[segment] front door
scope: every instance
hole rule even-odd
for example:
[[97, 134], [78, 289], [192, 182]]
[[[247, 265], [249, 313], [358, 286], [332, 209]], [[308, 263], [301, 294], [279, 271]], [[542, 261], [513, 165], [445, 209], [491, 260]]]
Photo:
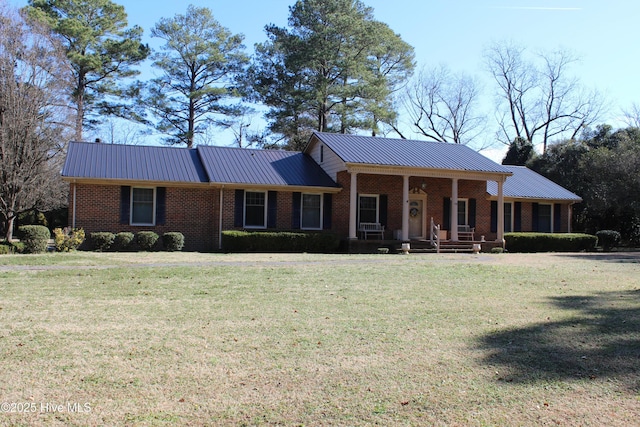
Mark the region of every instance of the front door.
[[411, 195], [409, 202], [409, 239], [425, 239], [425, 219], [426, 195], [417, 195]]

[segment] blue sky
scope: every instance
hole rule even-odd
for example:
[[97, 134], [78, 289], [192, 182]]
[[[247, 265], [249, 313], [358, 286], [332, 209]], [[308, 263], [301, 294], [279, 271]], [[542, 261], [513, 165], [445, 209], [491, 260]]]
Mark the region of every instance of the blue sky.
[[[376, 19], [386, 23], [415, 49], [418, 67], [445, 64], [455, 71], [468, 73], [485, 80], [483, 103], [488, 109], [493, 106], [494, 91], [483, 65], [482, 52], [492, 41], [511, 40], [533, 51], [550, 51], [561, 47], [570, 49], [582, 59], [571, 71], [587, 86], [596, 88], [605, 93], [612, 105], [603, 121], [621, 127], [619, 120], [621, 108], [630, 108], [632, 103], [640, 103], [639, 63], [640, 27], [637, 22], [640, 17], [640, 1], [628, 0], [362, 0], [373, 9]], [[271, 23], [281, 26], [286, 25], [290, 6], [296, 0], [194, 0], [190, 2], [180, 2], [173, 0], [115, 0], [126, 7], [130, 25], [141, 25], [145, 31], [145, 42], [156, 45], [147, 32], [161, 18], [184, 13], [189, 3], [210, 8], [218, 21], [233, 32], [244, 34], [247, 51], [251, 52], [254, 44], [265, 40], [264, 26]], [[8, 0], [16, 6], [24, 6], [27, 0]]]

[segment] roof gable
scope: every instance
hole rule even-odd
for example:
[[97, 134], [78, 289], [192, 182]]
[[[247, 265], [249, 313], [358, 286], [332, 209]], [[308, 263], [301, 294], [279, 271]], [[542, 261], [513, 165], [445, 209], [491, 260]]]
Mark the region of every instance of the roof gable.
[[[503, 187], [503, 191], [504, 197], [534, 199], [572, 201], [578, 202], [583, 200], [579, 196], [530, 169], [524, 166], [503, 166], [511, 171], [513, 175], [508, 177]], [[487, 191], [490, 196], [497, 196], [498, 190], [496, 182], [487, 181]]]
[[353, 163], [371, 165], [407, 167], [430, 169], [498, 173], [510, 174], [509, 170], [466, 146], [459, 144], [399, 139], [342, 134], [314, 132], [314, 137], [326, 145], [346, 163]]
[[277, 150], [264, 150], [209, 146], [199, 146], [198, 151], [211, 182], [218, 183], [265, 185], [284, 186], [336, 187], [335, 182], [306, 153]]
[[147, 146], [141, 146], [76, 142], [70, 142], [67, 155], [61, 176], [69, 178], [104, 179], [164, 182], [203, 183], [208, 182], [208, 177], [195, 149]]

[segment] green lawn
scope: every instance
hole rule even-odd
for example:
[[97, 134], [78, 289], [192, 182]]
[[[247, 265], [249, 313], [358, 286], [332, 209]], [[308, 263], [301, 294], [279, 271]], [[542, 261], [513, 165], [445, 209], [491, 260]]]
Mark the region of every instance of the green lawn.
[[81, 253], [0, 256], [0, 403], [0, 425], [395, 425], [484, 426], [507, 425], [636, 425], [640, 419], [640, 257], [617, 255], [504, 254], [456, 255], [352, 255], [270, 254], [238, 255], [171, 253], [117, 254]]

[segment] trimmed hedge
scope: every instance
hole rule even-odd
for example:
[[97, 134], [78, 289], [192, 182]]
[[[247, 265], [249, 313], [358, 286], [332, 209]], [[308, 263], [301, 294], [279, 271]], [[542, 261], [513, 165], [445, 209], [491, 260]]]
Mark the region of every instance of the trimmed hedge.
[[111, 247], [113, 243], [115, 238], [115, 234], [110, 232], [94, 232], [90, 234], [90, 241], [92, 249], [98, 251], [107, 251]]
[[506, 249], [510, 252], [572, 252], [589, 251], [594, 250], [597, 241], [597, 237], [592, 235], [576, 233], [505, 233]]
[[602, 247], [603, 251], [608, 252], [619, 244], [621, 240], [621, 233], [617, 231], [613, 230], [601, 230], [596, 232], [597, 241], [597, 245]]
[[47, 227], [40, 225], [25, 225], [18, 228], [21, 242], [24, 244], [24, 251], [27, 253], [42, 253], [47, 250], [48, 242], [51, 236], [49, 229]]
[[179, 232], [168, 232], [163, 234], [162, 239], [163, 246], [166, 251], [181, 251], [184, 245], [184, 235]]
[[80, 245], [84, 242], [85, 238], [85, 233], [82, 228], [78, 229], [73, 229], [69, 227], [65, 227], [64, 229], [60, 228], [56, 228], [53, 230], [55, 246], [57, 251], [62, 252], [67, 252], [77, 250]]
[[328, 233], [275, 232], [222, 231], [222, 248], [224, 252], [299, 252], [330, 253], [335, 252], [339, 249], [340, 240], [336, 235]]
[[153, 251], [159, 238], [158, 234], [152, 231], [141, 231], [137, 233], [135, 240], [138, 247], [143, 251]]
[[134, 240], [134, 234], [130, 232], [118, 232], [115, 236], [111, 249], [117, 251], [125, 251], [131, 248], [132, 243]]

